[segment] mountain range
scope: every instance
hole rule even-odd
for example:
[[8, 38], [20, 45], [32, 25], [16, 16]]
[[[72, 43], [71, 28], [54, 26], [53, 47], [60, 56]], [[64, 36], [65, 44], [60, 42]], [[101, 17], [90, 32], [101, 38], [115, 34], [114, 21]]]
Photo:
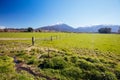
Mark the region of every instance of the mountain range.
[[75, 30], [73, 27], [66, 24], [54, 24], [56, 25], [51, 25], [38, 28], [38, 29], [45, 30], [56, 31], [69, 32], [74, 32]]
[[120, 25], [95, 25], [82, 27], [74, 28], [73, 27], [66, 24], [57, 24], [53, 25], [45, 26], [35, 29], [38, 30], [43, 30], [54, 31], [67, 32], [98, 32], [98, 29], [108, 27], [106, 28], [111, 28], [112, 30], [110, 31], [114, 32], [118, 32], [118, 30], [120, 27]]

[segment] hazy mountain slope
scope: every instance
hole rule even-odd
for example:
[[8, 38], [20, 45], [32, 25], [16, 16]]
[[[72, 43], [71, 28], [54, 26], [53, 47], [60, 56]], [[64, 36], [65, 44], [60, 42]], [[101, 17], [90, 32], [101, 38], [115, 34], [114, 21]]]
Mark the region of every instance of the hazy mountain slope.
[[68, 25], [64, 24], [54, 24], [56, 25], [45, 26], [37, 29], [46, 30], [48, 30], [61, 31], [74, 32], [75, 29]]
[[63, 31], [68, 32], [98, 32], [98, 29], [108, 27], [112, 29], [112, 32], [117, 32], [120, 26], [120, 25], [97, 25], [82, 27], [74, 28], [66, 24], [57, 24], [53, 25], [45, 26], [35, 29], [38, 30], [43, 30], [56, 31], [61, 31], [65, 32]]
[[118, 25], [93, 25], [95, 26], [84, 27], [80, 27], [76, 29], [78, 32], [98, 32], [98, 29], [108, 27], [112, 29], [112, 32], [117, 32], [120, 26]]

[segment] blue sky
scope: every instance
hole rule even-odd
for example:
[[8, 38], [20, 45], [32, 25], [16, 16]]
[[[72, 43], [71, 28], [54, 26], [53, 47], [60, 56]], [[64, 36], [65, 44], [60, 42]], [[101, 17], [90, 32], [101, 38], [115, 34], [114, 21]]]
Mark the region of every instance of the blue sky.
[[0, 0], [0, 26], [10, 27], [19, 28], [25, 28], [30, 26], [34, 28], [37, 28], [42, 26], [49, 25], [57, 23], [65, 23], [74, 27], [86, 26], [89, 25], [108, 24], [115, 24], [120, 25], [120, 0]]

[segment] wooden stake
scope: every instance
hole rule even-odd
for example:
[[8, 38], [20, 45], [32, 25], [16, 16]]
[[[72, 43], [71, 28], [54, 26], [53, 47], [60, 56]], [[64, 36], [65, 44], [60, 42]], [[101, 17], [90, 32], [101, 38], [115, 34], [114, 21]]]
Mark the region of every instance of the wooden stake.
[[34, 36], [33, 38], [32, 36], [32, 46], [34, 46], [35, 40]]

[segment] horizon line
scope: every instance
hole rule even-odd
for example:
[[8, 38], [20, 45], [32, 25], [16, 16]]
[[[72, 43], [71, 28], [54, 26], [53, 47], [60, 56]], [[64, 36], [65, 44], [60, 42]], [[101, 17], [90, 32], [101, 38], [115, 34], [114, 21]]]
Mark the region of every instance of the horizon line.
[[78, 27], [74, 26], [74, 27], [68, 24], [64, 23], [60, 23], [58, 24], [57, 22], [56, 24], [46, 25], [45, 25], [38, 27], [29, 26], [27, 27], [10, 27], [4, 26], [0, 26], [0, 29], [11, 28], [17, 29], [24, 28], [32, 27], [33, 28], [37, 28], [49, 26], [59, 25], [64, 24], [72, 27], [73, 28], [85, 27], [89, 27], [101, 25], [106, 25], [104, 26], [110, 25], [108, 26], [112, 25], [110, 26], [115, 25], [120, 26], [120, 24], [96, 24], [86, 25], [76, 26]]

